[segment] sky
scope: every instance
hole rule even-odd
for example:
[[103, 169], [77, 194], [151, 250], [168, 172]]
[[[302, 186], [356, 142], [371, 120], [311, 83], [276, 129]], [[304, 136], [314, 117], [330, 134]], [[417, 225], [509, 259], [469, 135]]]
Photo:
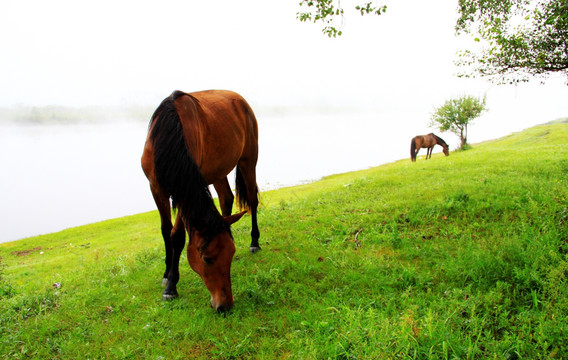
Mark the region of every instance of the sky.
[[[346, 14], [343, 20], [343, 36], [332, 39], [321, 33], [322, 24], [302, 23], [295, 18], [299, 8], [298, 1], [234, 0], [202, 1], [103, 1], [91, 2], [57, 0], [51, 1], [32, 1], [4, 0], [0, 17], [0, 42], [4, 55], [0, 57], [0, 107], [55, 105], [73, 106], [96, 105], [156, 105], [174, 90], [192, 91], [215, 88], [236, 90], [246, 97], [254, 108], [282, 107], [327, 109], [344, 108], [372, 108], [384, 110], [413, 109], [425, 118], [447, 99], [460, 95], [488, 96], [488, 103], [501, 122], [523, 122], [531, 120], [518, 119], [514, 108], [529, 103], [537, 112], [519, 111], [523, 116], [542, 115], [542, 121], [568, 113], [566, 103], [568, 92], [564, 77], [553, 77], [543, 86], [537, 81], [516, 86], [496, 86], [484, 80], [457, 79], [456, 52], [469, 43], [469, 39], [456, 38], [454, 31], [457, 4], [450, 2], [431, 3], [418, 0], [385, 2], [389, 8], [384, 15], [362, 17], [351, 9], [354, 1], [342, 1]], [[506, 108], [514, 115], [505, 120]]]

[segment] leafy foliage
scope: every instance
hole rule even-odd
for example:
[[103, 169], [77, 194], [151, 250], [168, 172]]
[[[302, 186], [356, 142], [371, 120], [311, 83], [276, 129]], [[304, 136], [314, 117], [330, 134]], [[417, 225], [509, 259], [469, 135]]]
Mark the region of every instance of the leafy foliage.
[[[467, 77], [484, 76], [498, 83], [514, 83], [528, 80], [533, 77], [545, 79], [552, 74], [558, 73], [566, 76], [568, 81], [568, 0], [459, 0], [458, 12], [459, 17], [456, 23], [456, 34], [470, 34], [475, 41], [471, 48], [460, 52], [456, 64], [464, 69], [460, 76]], [[337, 19], [343, 20], [344, 11], [339, 0], [303, 0], [299, 3], [303, 10], [297, 13], [299, 21], [322, 22], [326, 25], [321, 31], [331, 37], [342, 36], [342, 22], [336, 26]], [[386, 5], [377, 5], [377, 1], [370, 1], [354, 7], [363, 15], [370, 14], [380, 15], [386, 11]]]
[[430, 122], [430, 126], [437, 127], [442, 131], [451, 131], [460, 137], [461, 145], [462, 150], [467, 144], [467, 140], [468, 126], [473, 120], [481, 115], [486, 109], [486, 98], [481, 99], [471, 96], [464, 95], [456, 99], [447, 100], [443, 105], [437, 108], [431, 116]]
[[554, 73], [564, 74], [568, 78], [568, 0], [459, 0], [460, 17], [456, 25], [456, 32], [460, 34], [465, 33], [473, 35], [479, 49], [467, 50], [460, 53], [460, 59], [455, 63], [467, 69], [461, 76], [470, 77], [471, 73], [485, 76], [498, 83], [512, 83], [529, 80], [532, 76], [544, 78]]
[[[303, 22], [322, 22], [326, 24], [322, 30], [322, 32], [330, 37], [342, 36], [341, 26], [342, 28], [342, 20], [344, 15], [344, 11], [340, 1], [330, 0], [301, 0], [300, 5], [303, 9], [303, 11], [297, 13], [297, 18]], [[380, 15], [386, 11], [386, 6], [375, 6], [372, 1], [354, 7], [362, 16], [368, 14]], [[341, 19], [341, 25], [335, 25], [337, 18]]]

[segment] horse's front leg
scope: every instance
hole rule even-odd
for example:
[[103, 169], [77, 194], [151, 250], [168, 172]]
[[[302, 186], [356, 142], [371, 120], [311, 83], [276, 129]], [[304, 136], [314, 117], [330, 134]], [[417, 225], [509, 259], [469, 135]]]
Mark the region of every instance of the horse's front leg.
[[171, 255], [168, 266], [169, 270], [167, 274], [167, 281], [165, 289], [162, 296], [163, 300], [167, 300], [175, 298], [178, 296], [177, 288], [177, 284], [179, 280], [179, 262], [181, 254], [185, 245], [185, 232], [184, 223], [181, 218], [180, 211], [179, 211], [173, 228], [171, 232], [170, 241]]
[[163, 275], [162, 280], [162, 287], [165, 287], [167, 285], [168, 277], [169, 272], [170, 272], [173, 254], [173, 250], [171, 244], [171, 238], [172, 226], [170, 221], [170, 225], [162, 223], [161, 230], [162, 236], [164, 241], [165, 251], [165, 262], [166, 268]]
[[169, 198], [162, 193], [159, 187], [155, 186], [151, 183], [150, 186], [153, 197], [159, 212], [161, 224], [161, 232], [165, 248], [165, 262], [166, 268], [163, 275], [162, 286], [166, 286], [168, 274], [170, 272], [173, 253], [173, 249], [171, 245], [171, 234], [173, 227], [171, 220], [171, 210], [169, 200]]
[[234, 196], [230, 187], [227, 177], [224, 177], [223, 179], [217, 182], [213, 183], [213, 185], [216, 191], [218, 196], [221, 209], [222, 216], [230, 216], [232, 212], [232, 209], [234, 201]]

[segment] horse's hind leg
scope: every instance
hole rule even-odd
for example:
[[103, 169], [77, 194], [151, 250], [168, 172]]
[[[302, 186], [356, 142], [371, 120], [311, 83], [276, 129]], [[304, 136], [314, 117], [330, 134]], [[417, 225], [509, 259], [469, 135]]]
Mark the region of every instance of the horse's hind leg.
[[231, 216], [234, 199], [234, 196], [230, 187], [227, 177], [224, 177], [223, 179], [217, 182], [213, 183], [213, 185], [218, 195], [220, 205], [223, 216]]
[[252, 221], [251, 237], [250, 252], [255, 253], [261, 249], [259, 243], [260, 232], [259, 231], [257, 221], [257, 217], [258, 197], [256, 181], [253, 188], [252, 186], [248, 189], [249, 193], [249, 201], [251, 201], [251, 223]]
[[[251, 206], [251, 211], [252, 225], [251, 236], [250, 253], [254, 253], [261, 249], [259, 243], [260, 232], [259, 231], [257, 221], [257, 214], [258, 200], [256, 200], [255, 206]], [[257, 196], [257, 194], [255, 194], [255, 199]]]
[[251, 237], [250, 252], [255, 253], [260, 250], [259, 241], [260, 233], [258, 228], [257, 219], [258, 197], [258, 189], [256, 181], [256, 172], [255, 168], [256, 162], [251, 165], [248, 161], [241, 160], [238, 165], [237, 172], [237, 178], [241, 175], [246, 187], [246, 201], [251, 213], [251, 220], [252, 224]]

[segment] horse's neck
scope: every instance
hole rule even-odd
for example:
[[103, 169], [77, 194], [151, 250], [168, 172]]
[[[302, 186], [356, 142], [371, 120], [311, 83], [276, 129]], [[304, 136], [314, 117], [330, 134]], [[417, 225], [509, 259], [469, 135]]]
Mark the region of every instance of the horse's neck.
[[436, 136], [433, 136], [435, 140], [435, 144], [439, 145], [443, 147], [446, 147], [446, 145], [442, 139]]

